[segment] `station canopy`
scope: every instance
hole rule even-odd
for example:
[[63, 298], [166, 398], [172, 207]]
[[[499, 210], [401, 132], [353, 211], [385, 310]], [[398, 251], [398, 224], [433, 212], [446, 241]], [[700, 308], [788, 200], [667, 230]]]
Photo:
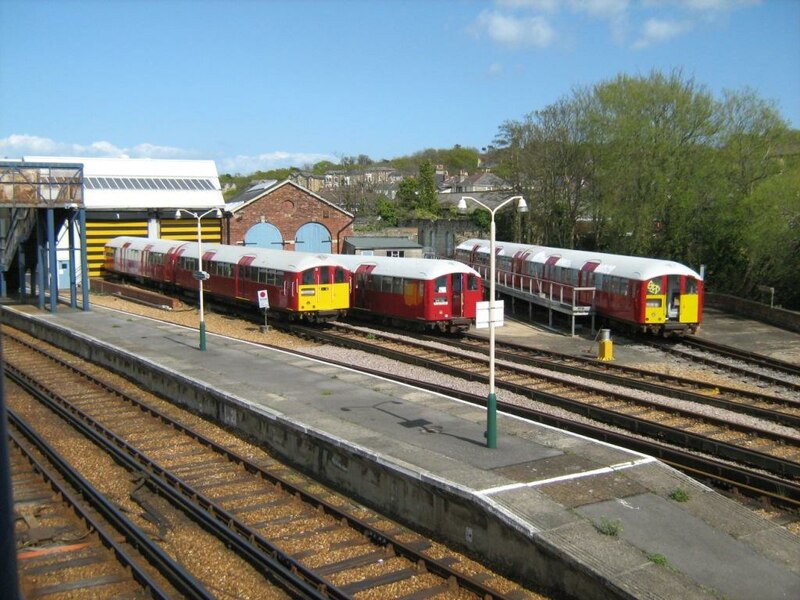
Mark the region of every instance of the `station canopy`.
[[210, 160], [192, 160], [72, 157], [26, 156], [22, 162], [83, 164], [84, 186], [84, 207], [89, 210], [130, 210], [223, 207], [224, 201], [215, 162]]

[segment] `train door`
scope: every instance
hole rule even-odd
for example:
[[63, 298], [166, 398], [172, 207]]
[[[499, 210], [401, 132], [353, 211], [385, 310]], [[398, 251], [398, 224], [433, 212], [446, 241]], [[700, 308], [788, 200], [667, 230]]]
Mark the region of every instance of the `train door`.
[[125, 242], [120, 248], [117, 255], [117, 263], [115, 267], [119, 272], [128, 273], [127, 266], [127, 262], [126, 258], [128, 253], [128, 249], [131, 245], [131, 242]]
[[461, 317], [464, 313], [464, 299], [463, 295], [464, 285], [464, 278], [466, 278], [466, 274], [460, 273], [452, 273], [452, 290], [451, 313], [451, 317]]
[[[589, 261], [584, 264], [579, 272], [578, 287], [595, 287], [595, 274], [594, 272], [601, 263], [598, 261]], [[594, 291], [580, 291], [578, 297], [578, 304], [582, 306], [592, 306], [594, 299]]]
[[376, 266], [375, 264], [363, 264], [359, 265], [355, 273], [355, 279], [353, 297], [353, 305], [359, 308], [368, 309], [373, 308], [367, 304], [371, 295], [367, 292], [369, 276]]
[[525, 250], [516, 252], [512, 260], [512, 270], [516, 279], [519, 283], [519, 288], [527, 288], [526, 274], [525, 269], [526, 262], [530, 252]]
[[678, 320], [679, 313], [681, 309], [680, 281], [681, 277], [677, 275], [667, 276], [667, 286], [666, 295], [668, 303], [666, 310], [667, 320]]
[[694, 277], [686, 276], [683, 279], [683, 287], [680, 299], [680, 308], [678, 318], [679, 322], [684, 323], [699, 323], [701, 310], [698, 279], [697, 281]]
[[[244, 275], [248, 269], [247, 269], [255, 259], [254, 255], [250, 255], [240, 258], [235, 268], [234, 277], [234, 294], [236, 298], [249, 299], [247, 294], [252, 283], [248, 284]], [[253, 293], [252, 298], [257, 297]]]
[[179, 261], [180, 256], [186, 248], [182, 246], [177, 248], [170, 248], [167, 252], [164, 262], [164, 283], [176, 283], [178, 261]]

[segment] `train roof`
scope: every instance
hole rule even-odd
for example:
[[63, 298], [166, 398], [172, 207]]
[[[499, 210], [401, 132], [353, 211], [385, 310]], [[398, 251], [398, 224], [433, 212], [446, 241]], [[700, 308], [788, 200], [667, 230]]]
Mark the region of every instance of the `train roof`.
[[[338, 255], [320, 254], [218, 244], [219, 243], [203, 243], [202, 248], [204, 256], [213, 251], [213, 259], [220, 262], [237, 263], [245, 256], [253, 256], [254, 260], [249, 265], [254, 267], [268, 268], [291, 272], [304, 271], [311, 268], [327, 265], [347, 267], [337, 260]], [[186, 257], [197, 258], [198, 254], [198, 244], [194, 242], [177, 241], [158, 238], [146, 238], [127, 236], [122, 236], [110, 240], [106, 245], [113, 248], [119, 248], [128, 243], [130, 248], [137, 250], [143, 250], [149, 246], [154, 251], [165, 253], [172, 249], [183, 248], [181, 255]]]
[[371, 274], [376, 275], [428, 280], [434, 279], [443, 275], [455, 273], [468, 273], [478, 276], [478, 272], [466, 265], [454, 260], [376, 256], [370, 255], [354, 255], [345, 254], [336, 256], [347, 268], [354, 272], [362, 265], [376, 265]]
[[105, 245], [112, 248], [120, 248], [128, 243], [130, 249], [139, 250], [143, 250], [148, 247], [158, 252], [165, 253], [169, 250], [180, 246], [187, 243], [183, 241], [171, 240], [159, 238], [147, 238], [131, 236], [119, 236], [108, 241]]
[[[208, 251], [215, 250], [213, 260], [221, 262], [237, 263], [244, 257], [253, 255], [254, 259], [249, 266], [287, 271], [304, 271], [308, 269], [323, 266], [342, 266], [346, 268], [344, 264], [337, 260], [338, 256], [329, 254], [291, 251], [217, 244], [203, 244], [204, 256]], [[196, 243], [186, 250], [185, 254], [197, 256]]]
[[[686, 275], [701, 279], [699, 274], [683, 264], [668, 260], [586, 251], [554, 248], [506, 242], [496, 242], [497, 256], [513, 257], [520, 252], [527, 252], [526, 261], [542, 264], [553, 257], [558, 257], [556, 266], [579, 269], [588, 262], [595, 262], [599, 263], [594, 272], [643, 281], [665, 275]], [[490, 240], [472, 239], [460, 243], [457, 249], [471, 251], [478, 245], [478, 252], [489, 254]]]

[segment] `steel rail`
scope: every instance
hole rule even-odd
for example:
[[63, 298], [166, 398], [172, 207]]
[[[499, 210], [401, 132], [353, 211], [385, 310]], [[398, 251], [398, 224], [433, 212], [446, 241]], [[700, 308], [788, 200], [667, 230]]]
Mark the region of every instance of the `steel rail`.
[[[557, 353], [504, 342], [500, 346], [510, 350], [498, 350], [498, 355], [505, 361], [531, 365], [567, 374], [600, 380], [612, 384], [654, 393], [668, 397], [709, 405], [784, 425], [800, 429], [800, 415], [791, 414], [746, 404], [734, 400], [717, 397], [717, 394], [735, 396], [755, 402], [778, 405], [788, 408], [800, 408], [800, 402], [726, 386], [697, 382], [689, 378], [663, 374], [623, 365], [611, 365], [572, 355]], [[486, 353], [487, 349], [467, 343], [447, 340], [447, 343], [462, 350]], [[646, 380], [646, 378], [673, 382], [677, 385], [708, 390], [710, 394], [678, 388], [672, 386]], [[588, 367], [570, 366], [568, 362], [577, 362]], [[553, 358], [536, 358], [537, 354], [550, 356]], [[626, 376], [615, 375], [612, 371], [628, 374]], [[638, 380], [629, 376], [640, 376]], [[474, 339], [484, 341], [480, 336]]]
[[[189, 598], [200, 600], [210, 600], [216, 597], [203, 586], [203, 585], [159, 547], [150, 540], [148, 536], [109, 501], [87, 480], [82, 476], [21, 418], [9, 407], [8, 412], [9, 420], [47, 459], [58, 471], [65, 480], [77, 490], [104, 519], [120, 532], [131, 546], [135, 548], [182, 594]], [[6, 375], [26, 391], [38, 398], [42, 395], [36, 390], [31, 390], [25, 381], [20, 379], [13, 373], [7, 371]], [[155, 584], [152, 591], [158, 591], [159, 597], [168, 598], [172, 597]], [[115, 544], [114, 551], [120, 556], [126, 554]], [[137, 579], [142, 568], [136, 567]], [[101, 525], [98, 530], [106, 530]], [[128, 564], [133, 569], [134, 565]]]
[[[685, 358], [724, 370], [781, 387], [800, 392], [800, 384], [786, 379], [785, 375], [795, 373], [784, 373], [783, 377], [760, 373], [748, 368], [729, 364], [713, 358], [692, 353], [681, 349], [670, 343], [650, 340], [644, 340], [643, 343], [666, 353]], [[749, 360], [742, 355], [736, 356], [725, 353], [719, 350], [707, 347], [698, 349], [714, 352], [718, 354], [744, 362], [756, 363], [757, 361]], [[756, 366], [775, 370], [776, 367], [758, 364]], [[763, 355], [756, 355], [762, 359]]]

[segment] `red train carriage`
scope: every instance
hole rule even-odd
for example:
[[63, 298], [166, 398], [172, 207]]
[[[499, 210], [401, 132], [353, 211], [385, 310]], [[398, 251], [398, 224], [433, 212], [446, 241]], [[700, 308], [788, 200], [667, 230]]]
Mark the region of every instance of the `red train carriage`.
[[338, 255], [338, 259], [351, 270], [353, 278], [351, 298], [351, 313], [378, 319], [396, 326], [406, 325], [425, 330], [436, 330], [453, 333], [466, 330], [474, 322], [476, 303], [482, 300], [483, 292], [481, 279], [476, 271], [456, 261], [446, 260], [354, 255]]
[[[703, 299], [703, 281], [699, 274], [684, 265], [672, 261], [502, 242], [496, 242], [496, 267], [498, 284], [528, 291], [531, 296], [540, 295], [556, 298], [565, 304], [593, 305], [597, 315], [606, 320], [622, 324], [628, 329], [665, 335], [695, 332], [702, 321]], [[488, 276], [489, 254], [489, 240], [471, 239], [460, 244], [456, 250], [456, 258]]]
[[[203, 244], [203, 271], [209, 274], [204, 284], [204, 292], [225, 301], [247, 306], [259, 306], [258, 291], [266, 290], [271, 310], [292, 318], [313, 321], [327, 320], [344, 314], [349, 306], [350, 273], [331, 255], [273, 250], [216, 244]], [[196, 290], [199, 285], [196, 276], [199, 270], [198, 243], [131, 237], [117, 237], [106, 244], [105, 268], [107, 272], [166, 288]]]

